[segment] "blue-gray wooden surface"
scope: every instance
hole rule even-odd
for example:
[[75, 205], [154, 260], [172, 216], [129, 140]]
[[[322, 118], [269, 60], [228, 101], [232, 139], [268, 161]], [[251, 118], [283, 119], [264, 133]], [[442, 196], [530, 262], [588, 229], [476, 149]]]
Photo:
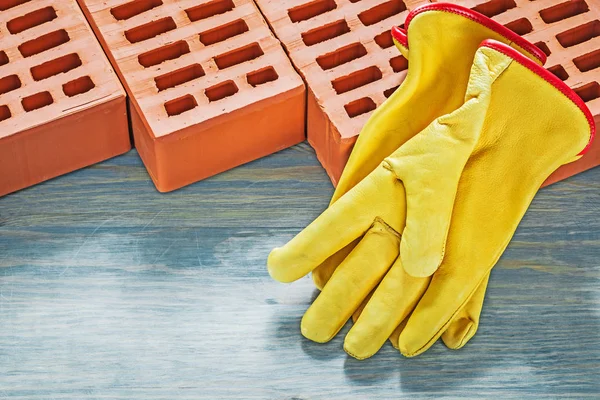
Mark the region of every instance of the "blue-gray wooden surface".
[[600, 167], [540, 191], [503, 257], [494, 269], [478, 335], [461, 351], [451, 351], [439, 343], [417, 358], [405, 359], [388, 344], [375, 357], [361, 362], [348, 357], [342, 350], [343, 333], [324, 346], [307, 341], [299, 333], [299, 320], [316, 293], [309, 277], [287, 286], [270, 280], [264, 265], [268, 250], [287, 241], [325, 208], [333, 189], [309, 146], [303, 144], [169, 194], [157, 193], [135, 151], [125, 155], [0, 199], [0, 398], [21, 399], [325, 399], [364, 398], [552, 398], [561, 396], [600, 398]]

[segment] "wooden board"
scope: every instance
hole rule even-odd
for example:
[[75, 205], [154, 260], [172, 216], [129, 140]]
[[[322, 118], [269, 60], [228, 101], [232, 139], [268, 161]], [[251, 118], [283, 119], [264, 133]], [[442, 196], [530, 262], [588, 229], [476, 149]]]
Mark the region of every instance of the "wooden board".
[[305, 143], [166, 195], [157, 193], [135, 151], [128, 154], [5, 197], [0, 198], [0, 399], [237, 399], [456, 398], [596, 398], [600, 389], [600, 167], [541, 190], [503, 257], [493, 272], [479, 333], [464, 349], [452, 352], [439, 343], [422, 356], [407, 360], [388, 344], [373, 358], [359, 363], [342, 352], [342, 334], [325, 346], [306, 341], [299, 333], [299, 320], [316, 293], [309, 277], [288, 286], [269, 279], [264, 262], [270, 249], [287, 241], [326, 207], [333, 188], [309, 146]]

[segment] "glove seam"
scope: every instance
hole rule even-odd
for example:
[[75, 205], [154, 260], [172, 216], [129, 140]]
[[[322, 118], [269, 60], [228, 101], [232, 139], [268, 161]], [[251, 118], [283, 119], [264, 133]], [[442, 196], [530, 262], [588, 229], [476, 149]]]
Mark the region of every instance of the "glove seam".
[[377, 222], [381, 223], [382, 224], [384, 229], [389, 232], [391, 233], [399, 239], [403, 236], [399, 233], [392, 227], [384, 221], [381, 217], [378, 216], [374, 218], [373, 222], [370, 227], [367, 231], [367, 233], [371, 232], [370, 230], [374, 227]]
[[371, 357], [375, 354], [370, 354], [366, 356], [362, 357], [358, 356], [352, 352], [348, 350], [346, 346], [344, 344], [343, 348], [346, 353], [352, 357], [358, 360], [363, 360]]

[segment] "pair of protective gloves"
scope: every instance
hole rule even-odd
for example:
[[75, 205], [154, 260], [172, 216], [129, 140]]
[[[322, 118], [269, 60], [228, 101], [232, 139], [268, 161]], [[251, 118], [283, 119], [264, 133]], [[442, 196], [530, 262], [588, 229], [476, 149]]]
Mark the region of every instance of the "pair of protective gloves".
[[560, 80], [542, 68], [546, 56], [538, 48], [501, 25], [474, 11], [451, 4], [436, 3], [417, 8], [408, 15], [404, 28], [392, 28], [395, 44], [409, 62], [408, 74], [401, 86], [372, 116], [362, 130], [340, 180], [329, 208], [287, 244], [272, 251], [267, 262], [270, 275], [281, 282], [295, 281], [311, 271], [315, 283], [322, 291], [301, 320], [301, 333], [311, 341], [326, 342], [334, 337], [351, 316], [355, 322], [345, 338], [344, 349], [352, 356], [361, 360], [375, 354], [388, 339], [405, 356], [415, 356], [427, 350], [440, 336], [449, 348], [460, 348], [476, 333], [490, 271], [501, 256], [539, 187], [555, 169], [580, 157], [588, 148], [594, 134], [594, 120], [582, 100]]

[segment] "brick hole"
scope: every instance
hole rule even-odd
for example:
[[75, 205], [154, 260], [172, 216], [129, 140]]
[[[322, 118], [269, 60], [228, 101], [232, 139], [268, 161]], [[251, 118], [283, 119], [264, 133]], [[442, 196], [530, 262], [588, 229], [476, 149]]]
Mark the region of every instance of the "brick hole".
[[317, 16], [327, 12], [335, 9], [337, 6], [334, 0], [315, 0], [308, 3], [294, 7], [288, 10], [288, 16], [292, 22], [298, 22], [310, 19]]
[[394, 43], [392, 38], [391, 31], [388, 30], [382, 33], [375, 36], [374, 40], [378, 46], [382, 48], [383, 49], [391, 47]]
[[7, 105], [4, 105], [0, 106], [0, 121], [3, 121], [11, 117], [12, 115], [8, 106]]
[[28, 112], [47, 106], [53, 103], [53, 99], [51, 95], [48, 91], [45, 91], [23, 98], [21, 102], [24, 110]]
[[349, 117], [352, 118], [372, 111], [376, 108], [376, 104], [372, 99], [368, 97], [363, 98], [359, 99], [344, 105], [344, 107]]
[[194, 22], [195, 21], [208, 18], [217, 15], [233, 10], [236, 7], [232, 0], [213, 0], [208, 2], [186, 10], [185, 11], [190, 21]]
[[263, 55], [264, 53], [259, 44], [255, 42], [251, 44], [214, 57], [215, 63], [219, 69], [223, 69], [245, 62], [255, 59]]
[[1, 78], [0, 79], [0, 95], [4, 94], [17, 89], [21, 87], [21, 82], [19, 78], [16, 74], [14, 74]]
[[130, 2], [129, 2], [111, 9], [110, 12], [116, 20], [126, 20], [142, 13], [150, 10], [154, 8], [163, 5], [162, 0], [135, 0]]
[[332, 81], [332, 85], [337, 94], [341, 94], [365, 85], [378, 80], [382, 78], [382, 74], [379, 68], [372, 66], [361, 70], [357, 71], [348, 75], [338, 78]]
[[338, 21], [310, 30], [301, 34], [303, 41], [307, 46], [311, 46], [320, 43], [324, 41], [329, 40], [342, 35], [351, 31], [346, 21], [343, 19]]
[[519, 35], [524, 35], [531, 32], [533, 28], [530, 22], [527, 18], [521, 18], [519, 19], [506, 24], [505, 27], [511, 30]]
[[317, 57], [316, 61], [323, 70], [331, 69], [361, 57], [367, 54], [366, 48], [359, 42], [357, 42], [340, 48], [332, 52]]
[[574, 59], [573, 61], [577, 68], [582, 72], [586, 72], [594, 69], [600, 67], [600, 48], [590, 53], [585, 54]]
[[389, 98], [399, 87], [399, 85], [398, 85], [384, 91], [383, 93], [386, 98]]
[[0, 0], [0, 11], [4, 11], [30, 1], [31, 0]]
[[68, 42], [70, 38], [67, 32], [63, 29], [40, 36], [40, 37], [30, 40], [19, 45], [18, 48], [23, 57], [29, 57], [40, 53]]
[[569, 77], [568, 73], [566, 71], [563, 66], [559, 65], [556, 65], [552, 67], [547, 68], [549, 69], [547, 70], [556, 76], [560, 79], [564, 81], [568, 79]]
[[402, 12], [406, 10], [406, 6], [403, 1], [399, 0], [390, 0], [358, 14], [358, 17], [362, 23], [366, 26], [372, 25]]
[[272, 66], [270, 66], [251, 72], [246, 75], [247, 83], [254, 87], [259, 85], [277, 80], [279, 77], [277, 73]]
[[53, 60], [48, 61], [39, 65], [35, 66], [30, 69], [32, 76], [35, 81], [39, 81], [61, 73], [65, 73], [82, 65], [82, 62], [78, 54], [72, 53]]
[[179, 98], [164, 103], [165, 110], [169, 116], [175, 116], [183, 113], [187, 111], [191, 110], [197, 106], [197, 102], [193, 96], [188, 94]]
[[4, 65], [9, 63], [9, 59], [5, 51], [0, 51], [0, 66]]
[[491, 0], [485, 3], [484, 3], [472, 8], [473, 10], [485, 15], [491, 18], [495, 16], [505, 12], [517, 6], [514, 0]]
[[53, 7], [49, 6], [32, 12], [19, 17], [13, 19], [7, 23], [7, 28], [11, 34], [17, 34], [21, 32], [34, 27], [51, 21], [57, 18], [57, 15]]
[[541, 10], [539, 14], [544, 22], [549, 24], [575, 16], [589, 11], [588, 6], [584, 0], [570, 0], [554, 6]]
[[161, 19], [147, 23], [143, 25], [130, 29], [124, 32], [125, 36], [130, 43], [135, 43], [143, 41], [157, 36], [172, 30], [176, 29], [176, 25], [172, 17], [166, 17]]
[[84, 76], [77, 79], [68, 82], [62, 85], [63, 93], [69, 97], [71, 97], [85, 93], [89, 91], [95, 87], [95, 85], [89, 76]]
[[218, 84], [206, 89], [205, 92], [206, 97], [208, 98], [210, 102], [214, 102], [233, 95], [237, 93], [239, 89], [238, 88], [233, 81], [230, 80], [225, 82]]
[[401, 55], [391, 58], [390, 61], [390, 65], [395, 73], [400, 72], [406, 70], [408, 67], [408, 60], [404, 57]]
[[600, 84], [597, 82], [592, 82], [574, 90], [581, 99], [585, 102], [591, 101], [600, 97]]
[[190, 53], [189, 44], [185, 41], [181, 40], [165, 46], [149, 51], [138, 56], [138, 61], [143, 67], [147, 68], [159, 64], [168, 60], [176, 59], [185, 54]]
[[199, 39], [202, 44], [206, 46], [214, 44], [228, 39], [246, 32], [249, 30], [248, 26], [243, 19], [239, 19], [229, 23], [200, 33], [199, 35]]
[[594, 38], [600, 35], [600, 20], [596, 20], [583, 25], [582, 25], [556, 35], [557, 40], [558, 40], [562, 47], [566, 48], [585, 42]]
[[158, 90], [160, 91], [168, 89], [185, 83], [201, 77], [205, 75], [204, 71], [200, 64], [195, 64], [170, 72], [154, 78], [155, 83]]
[[535, 43], [534, 45], [542, 51], [547, 57], [551, 55], [551, 52], [549, 48], [545, 42], [540, 42], [542, 41]]

